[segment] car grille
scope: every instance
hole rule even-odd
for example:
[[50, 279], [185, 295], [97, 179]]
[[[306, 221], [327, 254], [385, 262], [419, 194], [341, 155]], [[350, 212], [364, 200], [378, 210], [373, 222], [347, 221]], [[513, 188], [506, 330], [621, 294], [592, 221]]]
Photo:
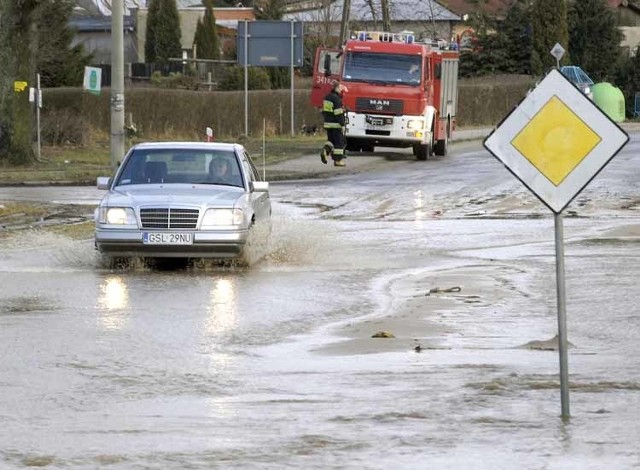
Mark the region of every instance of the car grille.
[[198, 209], [162, 208], [144, 208], [140, 210], [140, 217], [143, 228], [150, 229], [196, 229], [199, 213]]

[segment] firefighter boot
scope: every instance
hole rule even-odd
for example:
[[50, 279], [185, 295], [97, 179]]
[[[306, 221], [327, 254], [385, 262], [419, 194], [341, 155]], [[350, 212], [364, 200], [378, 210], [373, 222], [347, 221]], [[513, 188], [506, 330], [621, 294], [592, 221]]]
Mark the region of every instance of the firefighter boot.
[[326, 142], [321, 150], [320, 157], [323, 164], [327, 164], [328, 160], [327, 159], [332, 153], [333, 149], [333, 145], [329, 142]]

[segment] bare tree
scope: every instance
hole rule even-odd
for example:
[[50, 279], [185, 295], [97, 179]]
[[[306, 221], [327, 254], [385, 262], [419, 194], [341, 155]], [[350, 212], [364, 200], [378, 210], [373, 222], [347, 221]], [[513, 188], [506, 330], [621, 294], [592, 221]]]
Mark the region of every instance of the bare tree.
[[369, 12], [370, 12], [374, 28], [374, 29], [378, 29], [378, 16], [377, 5], [374, 0], [364, 0], [365, 5]]
[[0, 69], [0, 160], [6, 160], [15, 163], [27, 163], [35, 160], [36, 155], [33, 140], [33, 116], [32, 107], [29, 101], [29, 86], [33, 86], [38, 38], [37, 31], [38, 9], [43, 0], [0, 0], [0, 57], [2, 65]]
[[322, 0], [322, 7], [311, 14], [309, 19], [307, 28], [305, 34], [307, 38], [311, 37], [316, 46], [331, 46], [335, 45], [336, 32], [339, 34], [338, 25], [343, 17], [343, 9], [331, 0]]
[[339, 43], [342, 44], [344, 43], [347, 37], [350, 22], [351, 0], [343, 0], [343, 8], [341, 24], [340, 31]]
[[383, 31], [391, 32], [391, 18], [389, 8], [389, 1], [391, 0], [380, 0], [381, 2], [382, 17], [383, 27]]

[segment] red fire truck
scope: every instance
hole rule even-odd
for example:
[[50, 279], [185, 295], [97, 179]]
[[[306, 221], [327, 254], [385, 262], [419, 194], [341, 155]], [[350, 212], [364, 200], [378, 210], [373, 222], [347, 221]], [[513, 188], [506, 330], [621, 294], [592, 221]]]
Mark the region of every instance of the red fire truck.
[[443, 156], [447, 154], [448, 142], [456, 126], [456, 115], [458, 94], [457, 83], [459, 56], [457, 49], [441, 42], [418, 42], [412, 33], [399, 33], [363, 31], [352, 34], [341, 49], [318, 48], [316, 52], [311, 99], [312, 106], [321, 107], [324, 96], [328, 93], [332, 80], [338, 79], [349, 88], [343, 99], [347, 112], [347, 124], [346, 128], [347, 150], [373, 152], [376, 146], [395, 147], [412, 147], [414, 155], [420, 160], [425, 160], [433, 154]]

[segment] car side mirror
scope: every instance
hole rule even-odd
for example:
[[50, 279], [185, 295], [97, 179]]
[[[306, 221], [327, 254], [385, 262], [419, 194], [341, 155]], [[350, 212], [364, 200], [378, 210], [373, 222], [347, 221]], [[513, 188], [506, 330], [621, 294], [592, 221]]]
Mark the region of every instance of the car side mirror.
[[269, 189], [269, 184], [268, 182], [260, 181], [253, 181], [251, 182], [250, 183], [250, 190], [253, 192], [267, 192]]
[[105, 190], [109, 189], [111, 182], [111, 178], [109, 177], [98, 177], [97, 180], [97, 189]]

